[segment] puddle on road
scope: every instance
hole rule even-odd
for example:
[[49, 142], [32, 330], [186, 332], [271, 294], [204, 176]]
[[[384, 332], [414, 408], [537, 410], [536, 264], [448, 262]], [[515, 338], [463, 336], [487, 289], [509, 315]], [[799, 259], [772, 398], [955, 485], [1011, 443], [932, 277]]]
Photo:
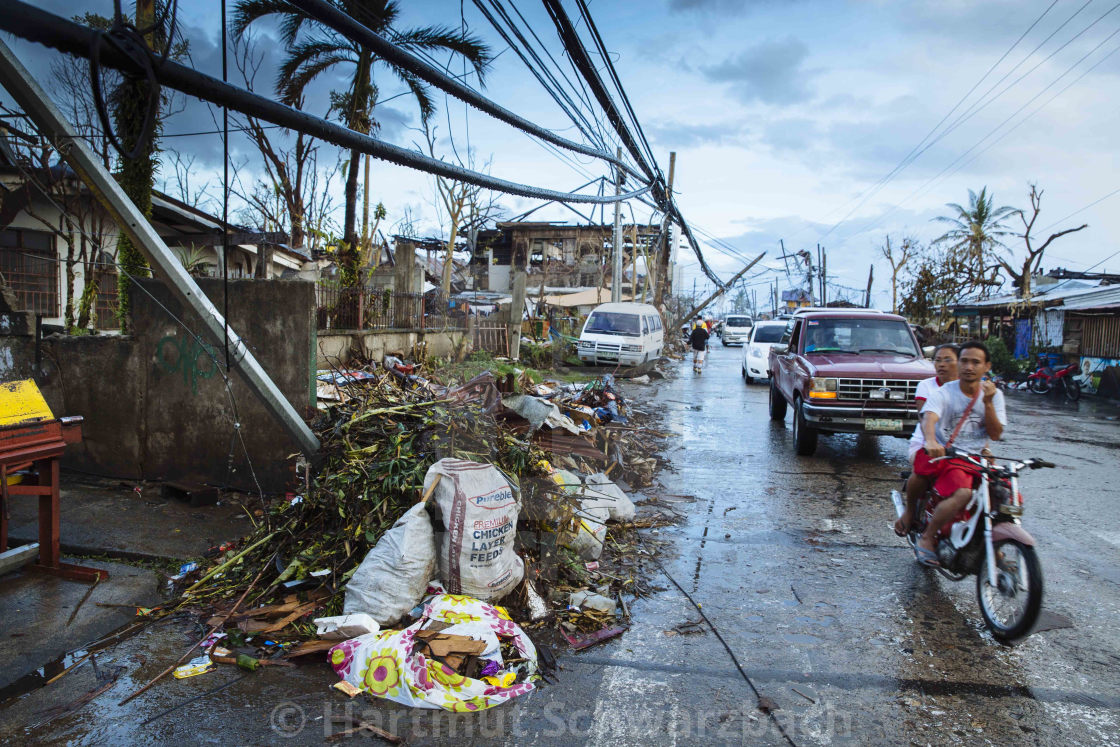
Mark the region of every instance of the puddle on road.
[[62, 655], [48, 662], [38, 669], [29, 673], [0, 689], [0, 710], [16, 700], [43, 687], [70, 668], [81, 666], [94, 654], [115, 645], [131, 634], [139, 633], [147, 623], [139, 624], [135, 621], [129, 621], [101, 639], [86, 647]]

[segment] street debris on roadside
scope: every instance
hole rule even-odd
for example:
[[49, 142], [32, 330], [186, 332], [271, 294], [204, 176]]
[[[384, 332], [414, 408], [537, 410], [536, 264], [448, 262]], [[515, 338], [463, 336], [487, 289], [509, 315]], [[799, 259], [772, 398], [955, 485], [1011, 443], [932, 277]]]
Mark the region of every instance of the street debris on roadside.
[[466, 711], [483, 710], [528, 692], [550, 677], [556, 665], [546, 641], [566, 642], [575, 651], [621, 635], [628, 627], [630, 601], [645, 595], [649, 543], [639, 543], [636, 530], [673, 523], [676, 516], [652, 506], [640, 515], [627, 492], [649, 486], [660, 463], [656, 453], [662, 434], [623, 396], [610, 373], [587, 382], [535, 381], [523, 372], [497, 377], [486, 371], [463, 383], [446, 382], [397, 356], [386, 356], [380, 364], [319, 374], [320, 413], [313, 425], [322, 444], [320, 458], [301, 474], [301, 485], [259, 511], [253, 534], [224, 543], [213, 556], [182, 565], [168, 583], [179, 596], [149, 612], [149, 620], [180, 612], [194, 613], [212, 632], [171, 668], [176, 679], [204, 674], [223, 664], [248, 671], [326, 656], [351, 697], [356, 690], [411, 706]]

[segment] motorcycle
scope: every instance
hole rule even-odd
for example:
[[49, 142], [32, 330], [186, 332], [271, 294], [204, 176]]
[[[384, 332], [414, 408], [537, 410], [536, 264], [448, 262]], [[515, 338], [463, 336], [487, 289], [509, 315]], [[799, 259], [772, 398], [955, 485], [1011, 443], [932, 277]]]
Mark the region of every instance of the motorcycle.
[[[975, 456], [950, 448], [944, 458], [957, 457], [969, 463], [979, 478], [968, 506], [941, 530], [937, 538], [938, 571], [949, 580], [959, 581], [970, 575], [976, 575], [978, 601], [985, 624], [998, 641], [1009, 642], [1025, 636], [1035, 624], [1041, 609], [1043, 590], [1042, 568], [1035, 549], [1036, 540], [1020, 525], [1024, 499], [1019, 491], [1019, 473], [1025, 469], [1054, 468], [1054, 464], [1041, 459], [1011, 460]], [[931, 519], [938, 498], [931, 488], [920, 501], [907, 538], [913, 549]], [[891, 496], [898, 516], [902, 516], [905, 506], [905, 480], [902, 492], [893, 489]]]
[[1059, 369], [1055, 369], [1041, 362], [1041, 364], [1037, 370], [1027, 377], [1027, 387], [1030, 391], [1041, 394], [1046, 394], [1056, 389], [1061, 391], [1070, 402], [1077, 402], [1081, 395], [1081, 383], [1075, 378], [1079, 371], [1078, 363], [1073, 363]]

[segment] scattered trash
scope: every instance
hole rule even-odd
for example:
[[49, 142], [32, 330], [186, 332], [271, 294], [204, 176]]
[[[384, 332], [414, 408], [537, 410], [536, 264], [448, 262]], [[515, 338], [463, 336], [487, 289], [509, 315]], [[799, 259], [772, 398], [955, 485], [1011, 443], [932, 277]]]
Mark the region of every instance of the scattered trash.
[[617, 606], [614, 600], [608, 597], [584, 589], [571, 593], [569, 603], [573, 607], [584, 609], [585, 608], [617, 615]]
[[548, 615], [549, 609], [546, 602], [537, 592], [532, 583], [527, 582], [525, 586], [530, 617], [531, 621], [537, 621], [542, 619]]
[[572, 650], [579, 651], [593, 646], [620, 635], [628, 629], [624, 626], [610, 626], [588, 633], [573, 633], [562, 629], [561, 634], [569, 644]]
[[363, 691], [349, 682], [344, 680], [342, 680], [333, 684], [332, 688], [338, 690], [351, 698], [352, 698], [358, 695]]
[[316, 634], [323, 639], [329, 639], [342, 640], [380, 631], [380, 625], [367, 613], [352, 613], [339, 616], [317, 618], [313, 621], [316, 626]]
[[175, 668], [172, 674], [175, 679], [182, 679], [200, 675], [215, 670], [216, 666], [208, 654], [194, 658], [186, 664]]
[[704, 621], [701, 618], [696, 620], [689, 620], [683, 623], [679, 624], [664, 632], [666, 636], [689, 635], [702, 635], [707, 633]]

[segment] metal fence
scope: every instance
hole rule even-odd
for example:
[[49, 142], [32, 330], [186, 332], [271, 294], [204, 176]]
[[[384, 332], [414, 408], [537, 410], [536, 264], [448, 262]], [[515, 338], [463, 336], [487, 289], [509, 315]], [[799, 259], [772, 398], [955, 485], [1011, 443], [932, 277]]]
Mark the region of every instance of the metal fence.
[[450, 313], [446, 301], [437, 296], [414, 293], [397, 293], [390, 289], [344, 288], [328, 283], [319, 283], [317, 287], [317, 322], [319, 331], [340, 330], [423, 330], [462, 329], [466, 327], [464, 316]]

